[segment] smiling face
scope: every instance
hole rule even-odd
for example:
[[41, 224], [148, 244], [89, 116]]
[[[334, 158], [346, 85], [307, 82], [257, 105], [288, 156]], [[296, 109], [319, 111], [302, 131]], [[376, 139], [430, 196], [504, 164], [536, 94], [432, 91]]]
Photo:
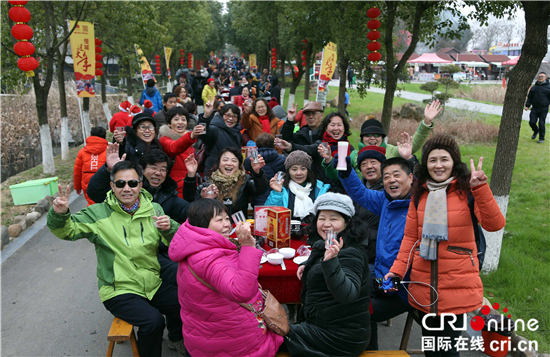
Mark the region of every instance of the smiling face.
[[267, 114], [267, 108], [266, 104], [262, 101], [257, 101], [256, 104], [255, 109], [259, 116], [266, 116]]
[[362, 142], [367, 146], [372, 145], [376, 146], [380, 146], [383, 142], [384, 136], [380, 134], [376, 134], [371, 133], [367, 134], [362, 135]]
[[223, 113], [223, 119], [228, 128], [229, 127], [234, 127], [238, 122], [238, 118], [237, 114], [232, 112], [232, 110], [228, 110], [224, 115]]
[[294, 165], [292, 166], [291, 166], [288, 172], [289, 172], [290, 178], [292, 180], [298, 184], [303, 184], [307, 179], [308, 174], [308, 170], [305, 166], [299, 165]]
[[176, 106], [177, 104], [177, 99], [176, 97], [172, 97], [168, 99], [169, 100], [165, 103], [166, 109], [167, 111]]
[[229, 238], [231, 229], [231, 225], [229, 217], [227, 213], [224, 211], [214, 216], [210, 221], [208, 228], [218, 233], [223, 235], [225, 238]]
[[363, 176], [371, 185], [375, 183], [380, 179], [381, 175], [381, 162], [375, 159], [369, 158], [362, 161], [361, 164], [360, 169]]
[[391, 165], [384, 168], [383, 175], [384, 188], [387, 193], [394, 199], [401, 199], [407, 196], [411, 189], [413, 178], [412, 173], [408, 175], [405, 172], [399, 165]]
[[139, 123], [136, 133], [139, 139], [140, 139], [146, 143], [150, 144], [153, 140], [155, 135], [155, 129], [154, 124], [150, 121], [146, 120]]
[[330, 210], [323, 210], [319, 212], [319, 216], [317, 222], [317, 231], [320, 236], [324, 239], [326, 239], [326, 231], [332, 231], [338, 233], [344, 230], [346, 226], [344, 218], [338, 212]]
[[239, 168], [239, 162], [237, 158], [233, 153], [229, 152], [226, 152], [221, 156], [220, 160], [219, 165], [220, 172], [224, 175], [230, 176], [231, 175], [236, 172]]
[[185, 87], [184, 87], [180, 90], [179, 94], [179, 98], [181, 99], [185, 99], [188, 95], [187, 91]]
[[242, 97], [246, 97], [245, 98], [249, 96], [249, 91], [248, 87], [244, 87], [242, 91]]
[[173, 131], [179, 134], [184, 134], [186, 130], [187, 126], [187, 120], [185, 116], [181, 114], [177, 114], [173, 116], [171, 121], [168, 125]]
[[454, 162], [449, 152], [445, 150], [441, 149], [435, 149], [430, 152], [428, 156], [427, 165], [428, 171], [432, 179], [436, 182], [442, 182], [446, 180], [451, 176]]
[[326, 130], [329, 134], [330, 135], [336, 140], [340, 139], [344, 134], [345, 133], [345, 129], [342, 118], [338, 116], [334, 116], [336, 117], [331, 118]]
[[166, 162], [159, 162], [152, 165], [149, 164], [144, 168], [143, 173], [144, 176], [152, 187], [156, 188], [162, 185], [166, 178], [168, 165]]
[[319, 111], [309, 111], [303, 113], [306, 120], [308, 126], [311, 130], [315, 130], [316, 129], [320, 126], [323, 119], [323, 113]]
[[[110, 183], [112, 191], [113, 191], [116, 197], [121, 203], [127, 207], [131, 207], [136, 201], [138, 199], [142, 184], [139, 180], [139, 177], [136, 171], [132, 169], [127, 170], [121, 170], [115, 173], [114, 182]], [[119, 180], [128, 181], [134, 180], [139, 182], [136, 188], [131, 188], [127, 182], [123, 188], [117, 188], [114, 183]]]

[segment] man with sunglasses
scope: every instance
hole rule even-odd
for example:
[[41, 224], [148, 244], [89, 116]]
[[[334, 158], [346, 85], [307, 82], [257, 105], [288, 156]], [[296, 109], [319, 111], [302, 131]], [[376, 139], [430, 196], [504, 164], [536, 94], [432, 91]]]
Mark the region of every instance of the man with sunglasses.
[[165, 326], [163, 314], [167, 316], [169, 347], [175, 349], [183, 356], [187, 355], [183, 342], [181, 317], [176, 285], [164, 283], [160, 276], [160, 266], [156, 256], [161, 239], [167, 245], [179, 227], [177, 223], [164, 214], [162, 207], [158, 203], [153, 203], [151, 194], [142, 189], [143, 181], [143, 174], [141, 166], [130, 161], [122, 161], [113, 166], [110, 175], [110, 190], [104, 203], [92, 205], [75, 214], [70, 214], [68, 198], [71, 190], [68, 186], [65, 195], [59, 185], [60, 196], [54, 200], [53, 207], [48, 213], [47, 224], [52, 233], [61, 239], [71, 241], [86, 238], [96, 247], [99, 295], [105, 307], [114, 315], [139, 328], [137, 342], [140, 356], [162, 356], [162, 338]]

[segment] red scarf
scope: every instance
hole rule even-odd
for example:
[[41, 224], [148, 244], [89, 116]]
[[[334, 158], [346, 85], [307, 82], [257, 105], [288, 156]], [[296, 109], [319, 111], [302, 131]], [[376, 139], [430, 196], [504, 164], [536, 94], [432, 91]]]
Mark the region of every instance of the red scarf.
[[[338, 151], [338, 142], [348, 142], [347, 135], [344, 134], [339, 140], [334, 139], [329, 133], [325, 131], [323, 135], [323, 142], [327, 142], [330, 145], [331, 151], [333, 158]], [[351, 152], [354, 149], [350, 143], [348, 146], [348, 151], [347, 156], [350, 156]]]
[[271, 134], [271, 130], [269, 117], [267, 115], [265, 116], [259, 116], [259, 120], [262, 125], [262, 130], [263, 132]]

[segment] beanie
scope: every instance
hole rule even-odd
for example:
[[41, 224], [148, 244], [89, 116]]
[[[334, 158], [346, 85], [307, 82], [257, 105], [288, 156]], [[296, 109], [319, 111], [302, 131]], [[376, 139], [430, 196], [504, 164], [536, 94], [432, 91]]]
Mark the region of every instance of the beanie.
[[314, 203], [313, 212], [315, 216], [318, 212], [324, 210], [330, 210], [338, 212], [350, 218], [355, 215], [355, 210], [354, 205], [352, 200], [349, 196], [337, 193], [327, 192], [327, 193], [320, 195]]
[[144, 100], [144, 104], [143, 104], [145, 108], [152, 108], [153, 104], [150, 100]]
[[209, 78], [207, 81], [207, 83], [213, 82], [216, 81], [212, 78]]
[[155, 80], [151, 78], [149, 79], [148, 79], [146, 83], [147, 85], [147, 87], [154, 87], [155, 83]]
[[359, 152], [357, 159], [357, 164], [360, 168], [362, 161], [369, 158], [375, 159], [382, 163], [387, 160], [386, 159], [385, 155], [387, 150], [383, 147], [373, 145], [369, 145], [362, 148]]
[[428, 162], [428, 157], [431, 151], [438, 149], [446, 150], [451, 156], [453, 160], [455, 165], [461, 162], [461, 155], [458, 144], [456, 142], [452, 137], [446, 134], [437, 134], [428, 140], [423, 147], [422, 152], [422, 162], [423, 164]]
[[360, 136], [362, 137], [365, 135], [370, 133], [375, 134], [380, 134], [384, 136], [386, 136], [386, 134], [383, 129], [382, 125], [378, 120], [374, 119], [368, 119], [362, 124], [361, 129]]
[[291, 152], [288, 156], [285, 161], [285, 169], [288, 171], [291, 167], [295, 165], [299, 165], [304, 166], [309, 170], [311, 169], [312, 162], [312, 158], [305, 152], [300, 150], [296, 150], [296, 151]]
[[148, 121], [152, 122], [155, 128], [156, 131], [157, 127], [157, 124], [152, 115], [147, 113], [140, 113], [135, 116], [132, 120], [132, 127], [135, 131], [136, 130], [140, 123], [144, 121]]

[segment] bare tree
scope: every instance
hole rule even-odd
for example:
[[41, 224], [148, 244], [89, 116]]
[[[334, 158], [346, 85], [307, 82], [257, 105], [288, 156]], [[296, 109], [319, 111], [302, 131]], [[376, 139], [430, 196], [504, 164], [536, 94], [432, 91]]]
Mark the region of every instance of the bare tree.
[[503, 36], [505, 29], [503, 25], [503, 21], [499, 20], [493, 18], [486, 26], [481, 26], [477, 25], [474, 31], [474, 46], [480, 49], [487, 50], [495, 45], [497, 45], [499, 41]]

